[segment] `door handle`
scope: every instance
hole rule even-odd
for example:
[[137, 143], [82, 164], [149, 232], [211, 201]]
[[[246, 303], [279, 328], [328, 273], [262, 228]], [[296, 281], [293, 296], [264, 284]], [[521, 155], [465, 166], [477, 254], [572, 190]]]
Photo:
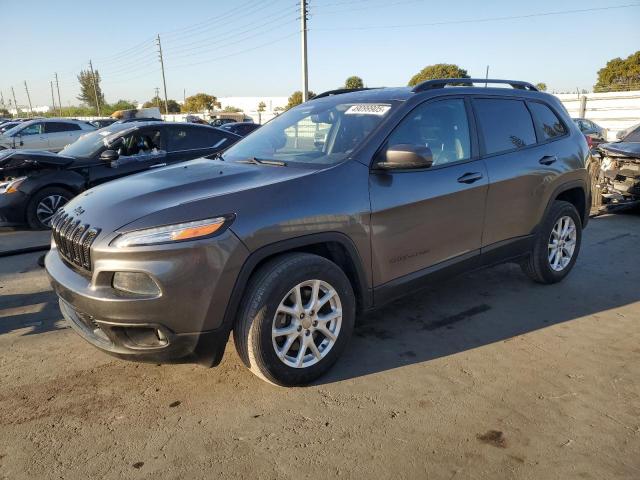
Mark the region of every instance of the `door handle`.
[[550, 165], [557, 161], [557, 156], [553, 155], [554, 156], [548, 156], [550, 155], [542, 157], [539, 161], [539, 163], [543, 165]]
[[456, 180], [460, 183], [470, 184], [475, 182], [483, 178], [482, 174], [478, 172], [474, 172], [470, 173], [466, 173]]

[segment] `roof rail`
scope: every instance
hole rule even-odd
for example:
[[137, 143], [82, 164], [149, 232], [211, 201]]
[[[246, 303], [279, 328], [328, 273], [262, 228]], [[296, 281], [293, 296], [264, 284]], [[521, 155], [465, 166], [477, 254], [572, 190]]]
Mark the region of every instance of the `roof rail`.
[[516, 89], [535, 91], [539, 90], [529, 82], [511, 80], [493, 79], [463, 78], [451, 78], [449, 79], [437, 79], [425, 81], [418, 84], [412, 89], [412, 92], [416, 93], [439, 88], [443, 88], [449, 85], [460, 85], [460, 84], [473, 86], [476, 83], [493, 84], [506, 84]]
[[326, 91], [315, 96], [311, 99], [316, 99], [335, 95], [347, 93], [374, 89], [375, 88], [370, 88], [366, 87], [368, 88], [344, 88]]

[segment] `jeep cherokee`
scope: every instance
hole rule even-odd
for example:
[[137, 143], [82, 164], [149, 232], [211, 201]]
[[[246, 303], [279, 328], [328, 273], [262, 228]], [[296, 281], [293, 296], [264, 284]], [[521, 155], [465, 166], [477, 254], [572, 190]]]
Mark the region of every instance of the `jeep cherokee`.
[[[520, 263], [525, 273], [537, 282], [549, 284], [562, 280], [571, 270], [577, 258], [590, 203], [587, 142], [558, 100], [525, 82], [498, 80], [449, 79], [427, 81], [414, 87], [329, 91], [282, 114], [213, 159], [200, 159], [135, 175], [88, 190], [65, 205], [52, 221], [52, 247], [45, 264], [65, 318], [81, 336], [102, 350], [123, 358], [153, 361], [197, 361], [211, 366], [219, 364], [231, 331], [242, 362], [264, 380], [283, 386], [308, 384], [330, 368], [348, 344], [357, 315], [421, 287], [431, 279], [508, 261]], [[486, 81], [488, 88], [473, 87]]]

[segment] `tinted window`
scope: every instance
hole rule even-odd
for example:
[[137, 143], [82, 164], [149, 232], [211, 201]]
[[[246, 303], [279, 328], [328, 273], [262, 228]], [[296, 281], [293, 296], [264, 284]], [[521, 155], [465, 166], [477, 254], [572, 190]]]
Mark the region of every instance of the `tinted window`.
[[45, 124], [45, 133], [57, 133], [62, 132], [75, 131], [80, 130], [80, 126], [76, 124], [59, 122], [49, 122]]
[[169, 146], [172, 151], [218, 147], [227, 141], [224, 134], [212, 128], [202, 127], [186, 126], [173, 127], [169, 129]]
[[562, 136], [567, 133], [567, 129], [563, 123], [549, 107], [543, 104], [535, 102], [530, 102], [529, 106], [534, 116], [535, 116], [543, 131], [544, 139], [546, 140]]
[[623, 138], [623, 141], [628, 142], [640, 142], [640, 128], [637, 128]]
[[408, 144], [426, 146], [430, 148], [433, 154], [434, 165], [450, 163], [470, 158], [470, 140], [468, 123], [464, 101], [460, 99], [447, 100], [425, 103], [413, 110], [400, 124], [389, 137], [388, 146], [400, 144]]
[[536, 143], [535, 132], [531, 116], [524, 102], [519, 100], [497, 99], [479, 99], [474, 101], [474, 105], [480, 126], [487, 154], [522, 148]]

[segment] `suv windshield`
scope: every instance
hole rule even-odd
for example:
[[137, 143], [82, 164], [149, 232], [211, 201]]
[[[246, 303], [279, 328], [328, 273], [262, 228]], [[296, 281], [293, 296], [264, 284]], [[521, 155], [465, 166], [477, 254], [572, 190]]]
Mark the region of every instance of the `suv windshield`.
[[395, 102], [375, 103], [343, 103], [338, 96], [303, 104], [275, 118], [227, 150], [224, 155], [225, 160], [242, 161], [253, 159], [282, 161], [288, 163], [331, 165], [343, 160], [362, 143], [369, 134], [393, 108]]
[[62, 155], [86, 159], [94, 157], [98, 153], [117, 137], [135, 128], [128, 124], [119, 124], [110, 126], [84, 135], [74, 142], [68, 145], [59, 152]]

